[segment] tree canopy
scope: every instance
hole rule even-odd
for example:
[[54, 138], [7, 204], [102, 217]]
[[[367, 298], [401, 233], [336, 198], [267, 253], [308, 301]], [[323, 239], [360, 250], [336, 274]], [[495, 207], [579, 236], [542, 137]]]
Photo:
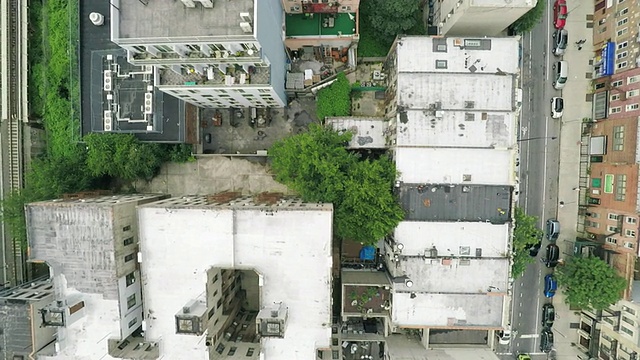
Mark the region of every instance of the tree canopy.
[[544, 14], [545, 5], [546, 1], [539, 0], [534, 8], [533, 8], [526, 13], [517, 20], [509, 27], [512, 32], [516, 34], [521, 34], [530, 31], [539, 23], [542, 18]]
[[319, 120], [323, 121], [325, 117], [338, 116], [347, 116], [351, 114], [351, 86], [344, 73], [339, 73], [337, 76], [336, 81], [327, 87], [318, 91], [317, 98], [317, 115]]
[[341, 134], [317, 125], [312, 125], [308, 132], [286, 138], [273, 145], [269, 152], [272, 169], [276, 175], [276, 179], [296, 191], [307, 202], [329, 202], [334, 204], [334, 230], [337, 237], [367, 244], [374, 244], [393, 230], [404, 216], [403, 211], [393, 196], [392, 187], [397, 174], [394, 165], [387, 157], [371, 160], [360, 159], [357, 155], [348, 151], [344, 146], [350, 139], [351, 133]]
[[566, 302], [573, 306], [581, 308], [586, 308], [590, 307], [596, 310], [602, 310], [621, 299], [622, 293], [626, 287], [626, 280], [617, 274], [616, 270], [609, 266], [607, 263], [596, 257], [573, 257], [563, 266], [557, 267], [555, 271], [559, 286], [564, 288], [563, 292], [566, 296]]
[[384, 43], [391, 44], [397, 35], [402, 34], [424, 34], [424, 29], [419, 0], [367, 0], [361, 2], [361, 13], [364, 14], [362, 21], [367, 24], [367, 28], [373, 30], [374, 34]]
[[535, 261], [534, 257], [529, 256], [528, 249], [539, 241], [543, 235], [542, 231], [537, 227], [538, 217], [527, 215], [522, 208], [516, 207], [515, 210], [515, 221], [513, 243], [512, 247], [513, 253], [512, 278], [520, 277], [526, 269], [527, 265]]

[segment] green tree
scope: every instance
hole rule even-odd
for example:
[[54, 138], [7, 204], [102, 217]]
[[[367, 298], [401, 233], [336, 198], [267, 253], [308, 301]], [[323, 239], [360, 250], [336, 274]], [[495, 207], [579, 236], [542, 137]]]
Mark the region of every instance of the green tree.
[[540, 21], [544, 13], [545, 5], [546, 1], [538, 0], [536, 6], [530, 10], [513, 23], [509, 28], [515, 34], [520, 34], [531, 31]]
[[392, 161], [385, 157], [374, 160], [362, 160], [343, 146], [351, 137], [351, 133], [341, 134], [317, 125], [311, 125], [309, 132], [286, 138], [276, 143], [269, 151], [272, 169], [276, 175], [276, 179], [296, 191], [305, 201], [333, 203], [335, 219], [334, 224], [335, 233], [338, 237], [368, 244], [373, 244], [392, 231], [405, 214], [395, 200], [391, 190], [396, 176], [396, 171]]
[[339, 73], [337, 76], [336, 81], [329, 86], [318, 91], [317, 98], [317, 115], [320, 121], [323, 121], [326, 116], [347, 116], [351, 114], [351, 86], [344, 73]]
[[166, 152], [157, 144], [141, 142], [131, 134], [110, 134], [92, 133], [84, 137], [87, 149], [87, 168], [91, 175], [98, 177], [106, 176], [131, 181], [138, 178], [149, 179], [156, 174], [166, 156]]
[[512, 248], [513, 254], [512, 277], [518, 279], [526, 269], [527, 265], [535, 261], [534, 257], [529, 256], [528, 249], [542, 238], [543, 234], [541, 230], [537, 228], [538, 217], [527, 215], [522, 208], [516, 207], [514, 219], [515, 219], [513, 242]]
[[421, 9], [419, 0], [363, 0], [361, 4], [362, 21], [366, 24], [366, 28], [373, 30], [374, 36], [380, 39], [382, 43], [391, 44], [397, 35], [402, 34], [408, 34], [419, 35], [424, 34], [424, 29]]
[[564, 288], [563, 293], [566, 294], [566, 302], [573, 306], [581, 308], [586, 308], [590, 307], [596, 310], [602, 310], [621, 299], [622, 294], [626, 287], [626, 280], [615, 272], [617, 271], [611, 267], [605, 262], [596, 257], [573, 257], [567, 261], [566, 265], [556, 268], [555, 272], [559, 285]]

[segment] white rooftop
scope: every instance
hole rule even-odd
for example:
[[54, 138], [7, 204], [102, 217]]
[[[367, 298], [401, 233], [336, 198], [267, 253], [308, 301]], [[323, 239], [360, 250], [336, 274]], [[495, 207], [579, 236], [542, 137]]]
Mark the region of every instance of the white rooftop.
[[501, 328], [503, 317], [502, 313], [505, 297], [498, 293], [458, 294], [417, 294], [414, 299], [409, 292], [397, 293], [393, 294], [392, 319], [393, 324], [400, 326], [413, 326], [452, 327], [456, 326], [467, 327], [476, 326]]
[[510, 112], [450, 111], [441, 111], [436, 117], [434, 113], [426, 113], [421, 110], [407, 110], [406, 115], [406, 121], [399, 121], [405, 117], [398, 114], [396, 146], [422, 146], [445, 147], [496, 147], [503, 148], [512, 147], [516, 141], [515, 114]]
[[[460, 256], [457, 247], [447, 254], [445, 249], [437, 254], [440, 258], [425, 258], [416, 256], [410, 257], [400, 257], [399, 266], [390, 270], [393, 275], [405, 274], [413, 283], [412, 287], [407, 287], [404, 282], [394, 282], [394, 291], [410, 291], [432, 293], [451, 293], [471, 295], [496, 291], [501, 292], [507, 290], [509, 267], [510, 269], [509, 258], [505, 257], [497, 258], [476, 258]], [[448, 255], [456, 257], [452, 259], [441, 258]], [[471, 256], [476, 255], [472, 252]]]
[[515, 110], [515, 97], [514, 80], [512, 76], [507, 76], [472, 73], [432, 73], [409, 71], [403, 71], [398, 74], [397, 95], [398, 107], [406, 109], [427, 110], [432, 109], [446, 111], [456, 110], [461, 111], [471, 110], [476, 111], [498, 111], [511, 112]]
[[385, 134], [387, 122], [383, 118], [355, 117], [329, 117], [325, 119], [325, 123], [337, 131], [351, 131], [353, 136], [349, 144], [349, 148], [381, 149], [386, 148]]
[[[504, 74], [517, 74], [519, 70], [519, 46], [518, 39], [513, 37], [491, 38], [452, 37], [448, 38], [421, 36], [404, 36], [399, 40], [397, 48], [398, 58], [397, 67], [399, 72], [422, 73], [426, 72], [445, 73], [455, 73], [458, 77], [465, 78], [470, 74], [493, 75], [487, 78], [494, 79], [499, 77], [512, 78]], [[447, 60], [446, 68], [436, 68], [436, 60]], [[504, 0], [482, 0], [486, 3], [490, 2], [494, 3], [499, 2], [504, 6]], [[438, 45], [445, 44], [446, 51], [438, 51]], [[486, 91], [478, 95], [494, 94]], [[474, 0], [477, 4], [478, 0]]]
[[[469, 184], [492, 185], [513, 185], [515, 181], [515, 151], [506, 149], [475, 149], [453, 148], [424, 148], [400, 147], [395, 149], [394, 157], [400, 180], [406, 183], [445, 184]], [[464, 181], [464, 175], [471, 175], [470, 180]]]
[[147, 322], [146, 338], [160, 340], [163, 357], [167, 359], [202, 359], [207, 350], [203, 337], [176, 335], [174, 316], [190, 298], [195, 298], [205, 291], [206, 271], [212, 267], [252, 269], [262, 275], [261, 304], [284, 303], [288, 308], [287, 328], [284, 339], [261, 338], [261, 350], [265, 359], [305, 359], [315, 357], [317, 347], [330, 347], [331, 329], [331, 266], [332, 212], [330, 206], [311, 204], [293, 209], [273, 207], [273, 211], [252, 207], [241, 208], [223, 207], [164, 208], [156, 203], [138, 208], [140, 223], [140, 250], [142, 254], [141, 270], [143, 275], [145, 310], [154, 314]]
[[481, 249], [481, 257], [503, 257], [509, 247], [509, 223], [498, 225], [481, 222], [437, 222], [403, 221], [396, 227], [394, 234], [395, 242], [403, 244], [402, 255], [423, 255], [427, 249], [435, 247], [438, 251], [439, 256], [446, 256], [453, 253], [456, 257], [468, 251], [470, 256], [476, 256], [477, 249]]
[[[82, 293], [85, 306], [85, 316], [68, 326], [58, 328], [58, 336], [57, 340], [60, 344], [60, 352], [53, 356], [38, 355], [38, 359], [49, 360], [87, 360], [91, 359], [112, 360], [117, 359], [109, 356], [107, 343], [109, 338], [120, 338], [119, 305], [117, 300], [105, 300], [101, 294], [92, 294]], [[65, 294], [70, 295], [78, 292], [73, 289], [64, 289]], [[56, 280], [66, 284], [63, 276], [58, 276]]]

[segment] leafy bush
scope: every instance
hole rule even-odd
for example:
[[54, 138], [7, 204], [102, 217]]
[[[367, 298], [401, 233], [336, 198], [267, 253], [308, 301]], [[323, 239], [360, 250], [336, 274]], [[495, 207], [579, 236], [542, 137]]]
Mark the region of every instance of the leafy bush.
[[311, 125], [309, 132], [286, 138], [273, 145], [269, 152], [272, 168], [276, 175], [276, 179], [298, 192], [305, 201], [334, 203], [334, 234], [341, 238], [373, 245], [393, 230], [404, 217], [404, 213], [392, 194], [392, 187], [397, 174], [393, 162], [385, 157], [375, 160], [362, 160], [345, 148], [344, 144], [350, 140], [351, 134], [341, 134], [317, 125]]
[[331, 85], [320, 90], [317, 95], [317, 115], [320, 121], [323, 121], [325, 117], [340, 116], [347, 116], [351, 114], [351, 100], [350, 96], [351, 92], [351, 86], [344, 73], [339, 73], [335, 81]]
[[386, 56], [393, 42], [397, 35], [405, 34], [412, 35], [425, 35], [425, 31], [422, 13], [420, 6], [420, 0], [362, 0], [360, 7], [360, 29], [361, 39], [359, 43], [358, 50], [359, 56], [371, 56], [382, 57]]

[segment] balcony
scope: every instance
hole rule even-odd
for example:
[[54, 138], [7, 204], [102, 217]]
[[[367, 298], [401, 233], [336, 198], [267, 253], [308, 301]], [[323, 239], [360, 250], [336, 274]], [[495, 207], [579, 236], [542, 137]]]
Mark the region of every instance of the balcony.
[[357, 313], [360, 315], [372, 316], [381, 315], [388, 315], [391, 308], [391, 297], [390, 290], [384, 287], [370, 286], [344, 285], [344, 302], [343, 306], [345, 314], [352, 313]]
[[212, 51], [210, 56], [198, 51], [192, 51], [183, 56], [175, 52], [159, 52], [156, 56], [148, 52], [136, 53], [128, 60], [135, 65], [146, 65], [161, 64], [165, 65], [182, 64], [209, 64], [213, 63], [228, 64], [232, 64], [242, 62], [254, 63], [258, 62], [262, 62], [262, 51], [257, 49], [252, 49], [235, 52], [231, 51]]
[[268, 85], [270, 82], [270, 67], [241, 66], [237, 65], [231, 65], [219, 67], [215, 66], [208, 67], [201, 73], [192, 68], [186, 69], [182, 68], [180, 74], [170, 69], [160, 69], [160, 85], [177, 86], [177, 85], [198, 86], [237, 86], [260, 85]]

